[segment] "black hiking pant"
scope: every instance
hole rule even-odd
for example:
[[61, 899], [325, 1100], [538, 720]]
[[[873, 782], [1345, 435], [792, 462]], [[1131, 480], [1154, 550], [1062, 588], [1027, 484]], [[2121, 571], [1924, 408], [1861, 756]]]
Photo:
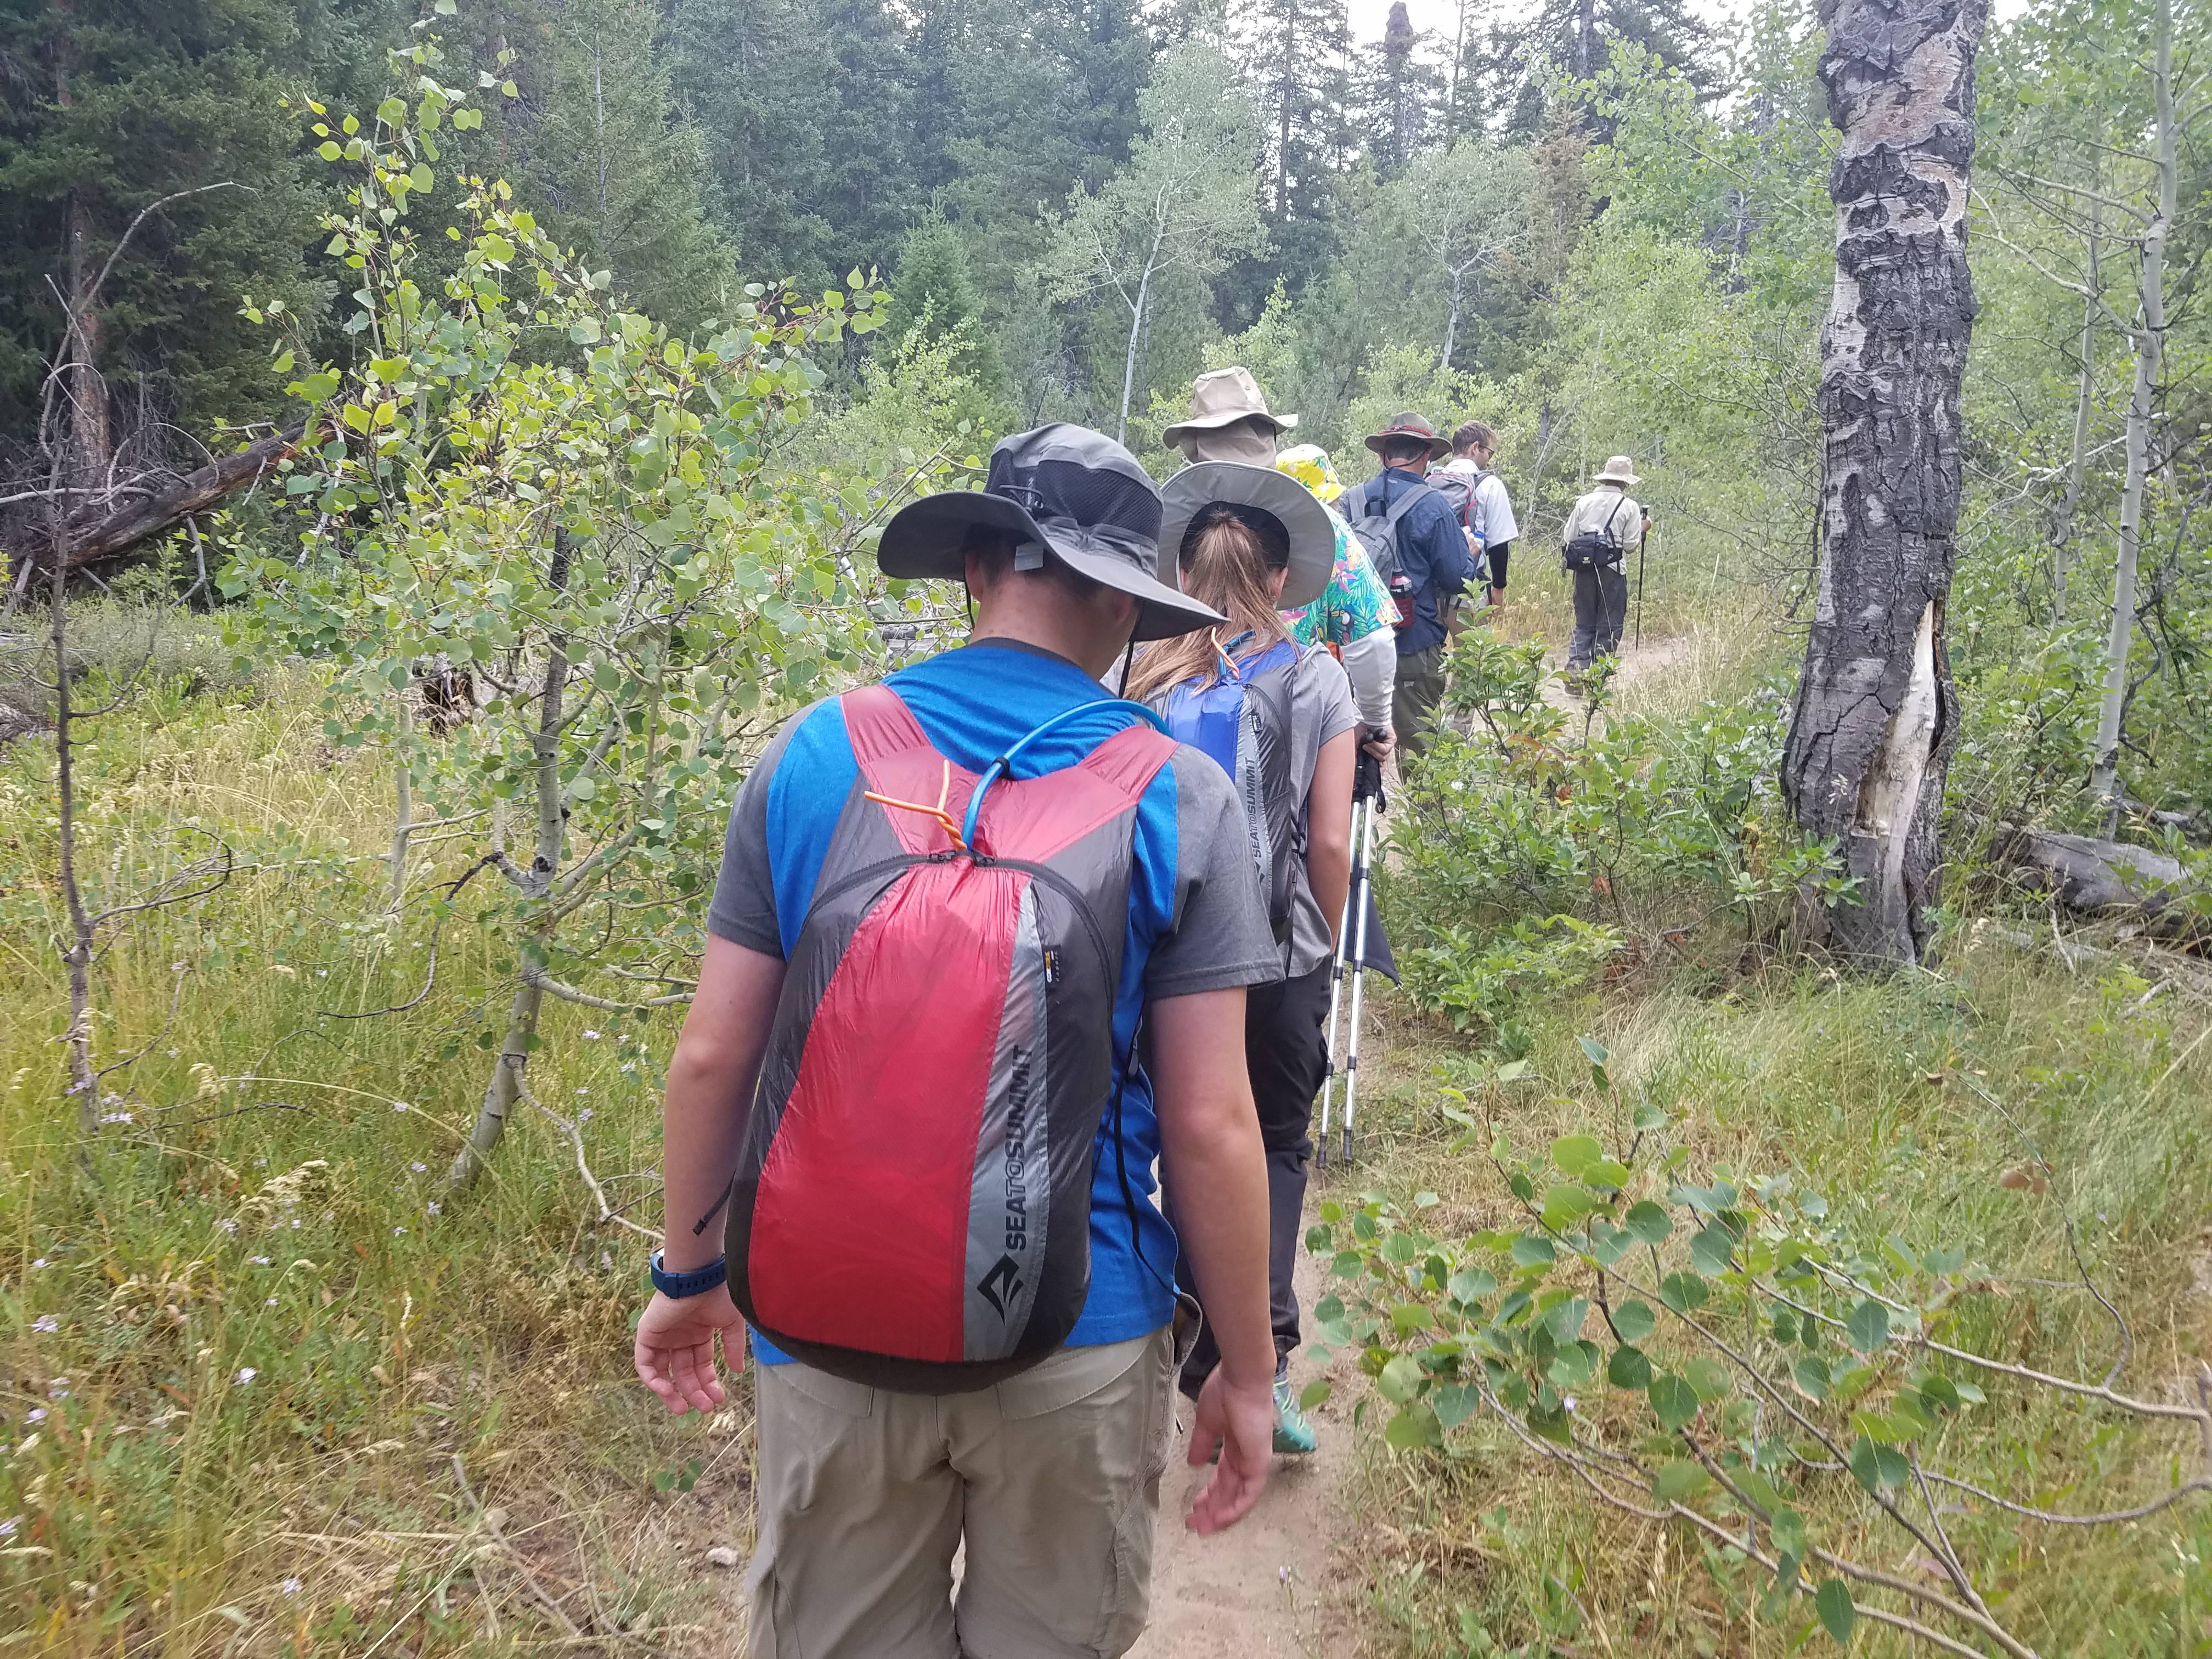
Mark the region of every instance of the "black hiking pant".
[[1626, 618], [1629, 589], [1622, 566], [1601, 567], [1571, 571], [1576, 619], [1566, 664], [1570, 672], [1586, 670], [1595, 658], [1615, 655]]
[[[1279, 1366], [1301, 1340], [1299, 1309], [1293, 1284], [1312, 1144], [1310, 1135], [1312, 1106], [1327, 1072], [1326, 1026], [1332, 964], [1327, 961], [1307, 975], [1248, 990], [1246, 1030], [1247, 1060], [1267, 1161], [1269, 1201], [1269, 1285], [1272, 1322]], [[1193, 1398], [1221, 1359], [1210, 1323], [1202, 1329], [1182, 1373], [1181, 1388]], [[1187, 1257], [1179, 1256], [1176, 1276], [1180, 1287], [1202, 1298]], [[1203, 1203], [1204, 1194], [1184, 1194], [1190, 1202]], [[1178, 1195], [1169, 1194], [1170, 1218]]]

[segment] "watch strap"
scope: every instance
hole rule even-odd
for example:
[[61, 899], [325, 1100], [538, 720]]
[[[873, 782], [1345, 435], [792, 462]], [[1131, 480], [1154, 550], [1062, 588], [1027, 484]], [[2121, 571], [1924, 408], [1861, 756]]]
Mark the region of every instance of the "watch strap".
[[656, 1291], [675, 1300], [705, 1293], [724, 1285], [727, 1279], [726, 1257], [720, 1256], [704, 1267], [687, 1271], [672, 1272], [663, 1267], [663, 1251], [655, 1249], [649, 1259], [650, 1278]]

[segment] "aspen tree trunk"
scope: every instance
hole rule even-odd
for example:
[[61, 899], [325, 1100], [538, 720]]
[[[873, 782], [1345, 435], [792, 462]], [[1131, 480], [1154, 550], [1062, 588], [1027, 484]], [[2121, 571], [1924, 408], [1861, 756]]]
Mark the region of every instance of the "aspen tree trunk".
[[2126, 468], [2118, 530], [2117, 568], [2108, 647], [2108, 665], [2090, 785], [2106, 811], [2107, 835], [2115, 833], [2121, 805], [2117, 771], [2127, 694], [2127, 669], [2136, 620], [2136, 592], [2143, 504], [2151, 459], [2154, 403], [2166, 326], [2163, 289], [2165, 243], [2178, 206], [2178, 141], [2172, 89], [2171, 0], [2160, 0], [2154, 76], [2158, 204], [2141, 247], [2139, 317], [2134, 333], [2134, 375], [2126, 426]]
[[[476, 1123], [449, 1171], [451, 1183], [463, 1188], [473, 1182], [501, 1137], [507, 1115], [521, 1096], [522, 1076], [535, 1036], [544, 993], [538, 980], [548, 933], [556, 918], [550, 894], [564, 845], [566, 802], [558, 769], [564, 693], [568, 668], [567, 633], [555, 632], [549, 641], [549, 659], [542, 684], [540, 720], [533, 746], [537, 823], [533, 858], [526, 875], [525, 896], [540, 902], [540, 917], [528, 925], [520, 953], [524, 971], [514, 989], [507, 1024]], [[565, 591], [570, 557], [568, 532], [556, 530], [548, 585], [557, 597]]]
[[1959, 720], [1943, 637], [1961, 473], [1960, 385], [1974, 310], [1966, 250], [1968, 177], [1973, 144], [1974, 64], [1988, 0], [1822, 0], [1819, 15], [1829, 34], [1819, 70], [1842, 140], [1830, 182], [1837, 214], [1837, 269], [1818, 399], [1824, 434], [1823, 533], [1815, 610], [1782, 769], [1783, 791], [1799, 823], [1813, 836], [1835, 838], [1846, 873], [1858, 880], [1857, 902], [1801, 905], [1804, 931], [1844, 955], [1871, 963], [1913, 963], [1924, 952], [1941, 861], [1938, 817]]
[[2090, 296], [2085, 301], [2077, 394], [2065, 487], [2052, 535], [2053, 623], [2063, 624], [2066, 619], [2067, 582], [2075, 558], [2074, 545], [2080, 501], [2085, 479], [2087, 434], [2094, 393], [2094, 335], [2100, 285], [2100, 203], [2092, 198], [2091, 223], [2087, 242], [2087, 283]]

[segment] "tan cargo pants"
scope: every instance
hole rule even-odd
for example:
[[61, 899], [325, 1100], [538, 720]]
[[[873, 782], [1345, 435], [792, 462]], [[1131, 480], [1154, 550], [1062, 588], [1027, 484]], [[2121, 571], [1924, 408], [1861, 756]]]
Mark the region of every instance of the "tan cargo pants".
[[[757, 1545], [748, 1577], [752, 1659], [1111, 1659], [1133, 1645], [1147, 1620], [1152, 1537], [1160, 1480], [1173, 1435], [1175, 1343], [1166, 1328], [1151, 1336], [1103, 1346], [1070, 1349], [990, 1390], [935, 1396], [898, 1395], [850, 1382], [798, 1363], [757, 1367]], [[953, 1557], [964, 1539], [964, 1574], [953, 1596]]]

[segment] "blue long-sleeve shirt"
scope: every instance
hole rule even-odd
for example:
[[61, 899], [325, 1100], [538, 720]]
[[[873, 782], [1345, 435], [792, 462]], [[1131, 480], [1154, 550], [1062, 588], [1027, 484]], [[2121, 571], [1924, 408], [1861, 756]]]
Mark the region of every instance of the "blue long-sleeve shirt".
[[[1439, 596], [1463, 592], [1477, 574], [1474, 558], [1455, 515], [1442, 496], [1431, 490], [1426, 499], [1412, 507], [1398, 524], [1397, 537], [1402, 568], [1413, 583], [1413, 620], [1395, 635], [1400, 656], [1413, 655], [1443, 642], [1447, 632], [1437, 614]], [[1386, 514], [1405, 491], [1423, 484], [1419, 476], [1398, 468], [1388, 468], [1359, 488], [1359, 499], [1346, 502], [1346, 516], [1357, 520], [1370, 499], [1376, 510]]]

